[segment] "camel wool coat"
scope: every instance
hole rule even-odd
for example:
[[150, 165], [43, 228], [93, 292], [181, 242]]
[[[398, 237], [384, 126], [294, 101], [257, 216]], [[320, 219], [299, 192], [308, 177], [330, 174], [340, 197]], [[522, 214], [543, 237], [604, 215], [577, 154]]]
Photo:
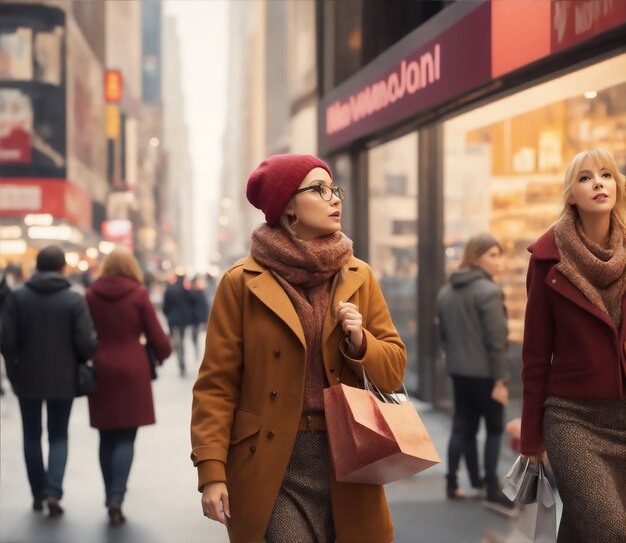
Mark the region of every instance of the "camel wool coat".
[[[300, 320], [288, 296], [270, 272], [249, 256], [226, 271], [218, 287], [208, 324], [205, 353], [193, 391], [191, 434], [193, 463], [198, 469], [198, 490], [209, 482], [226, 481], [232, 518], [227, 521], [230, 540], [235, 543], [262, 543], [295, 441], [303, 403], [306, 357], [306, 343]], [[356, 387], [363, 363], [372, 381], [383, 391], [392, 391], [401, 386], [406, 364], [406, 350], [393, 324], [381, 291], [370, 267], [352, 256], [343, 270], [324, 322], [322, 338], [322, 350], [326, 380], [332, 385], [342, 383]], [[393, 541], [393, 528], [382, 486], [341, 483], [331, 480], [333, 514], [338, 543], [383, 543]], [[355, 303], [362, 315], [367, 347], [365, 355], [359, 361], [346, 357], [339, 348], [344, 334], [334, 319], [334, 309], [340, 300]]]

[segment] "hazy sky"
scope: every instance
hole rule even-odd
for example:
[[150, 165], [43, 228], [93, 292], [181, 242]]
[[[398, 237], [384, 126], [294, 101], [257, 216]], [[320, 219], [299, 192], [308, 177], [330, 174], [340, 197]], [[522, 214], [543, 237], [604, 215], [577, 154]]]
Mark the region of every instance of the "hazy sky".
[[194, 212], [197, 235], [195, 240], [194, 263], [196, 267], [204, 269], [214, 248], [215, 233], [220, 194], [219, 186], [222, 157], [222, 142], [226, 110], [228, 35], [228, 0], [169, 0], [164, 2], [164, 12], [177, 18], [182, 58], [182, 88], [185, 96], [186, 118], [189, 131], [194, 183]]

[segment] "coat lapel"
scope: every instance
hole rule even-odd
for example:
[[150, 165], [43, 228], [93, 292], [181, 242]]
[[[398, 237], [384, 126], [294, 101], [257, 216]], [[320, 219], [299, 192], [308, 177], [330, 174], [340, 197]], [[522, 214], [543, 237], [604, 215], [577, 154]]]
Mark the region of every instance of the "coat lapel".
[[[358, 265], [357, 260], [352, 256], [347, 264], [343, 266], [343, 277], [337, 288], [333, 288], [334, 294], [329, 302], [329, 306], [323, 328], [322, 339], [322, 346], [326, 343], [338, 323], [335, 321], [334, 314], [336, 305], [341, 301], [348, 301], [351, 296], [360, 288], [364, 281], [363, 275], [357, 273]], [[338, 276], [336, 276], [334, 281], [338, 281]]]
[[[615, 326], [607, 314], [603, 312], [592, 304], [576, 286], [564, 275], [557, 268], [560, 261], [560, 256], [555, 239], [554, 228], [551, 228], [538, 239], [529, 249], [533, 254], [536, 259], [554, 262], [549, 271], [545, 279], [546, 283], [549, 287], [591, 314], [603, 321], [614, 330]], [[626, 308], [626, 299], [624, 306]]]
[[[250, 256], [244, 261], [244, 270], [260, 274], [247, 282], [247, 287], [257, 298], [280, 318], [294, 333], [306, 348], [306, 341], [300, 320], [290, 299], [284, 290], [269, 271], [260, 265]], [[353, 256], [343, 268], [343, 278], [330, 301], [323, 328], [322, 344], [325, 344], [337, 325], [334, 318], [334, 308], [339, 301], [347, 301], [357, 291], [364, 281], [363, 275], [357, 273], [358, 263]]]
[[558, 271], [556, 265], [551, 268], [546, 277], [546, 284], [551, 288], [586, 311], [592, 314], [603, 321], [612, 328], [615, 329], [615, 326], [607, 314], [602, 311], [592, 304], [576, 286], [571, 283], [568, 278]]
[[259, 272], [258, 276], [252, 279], [247, 282], [247, 287], [257, 298], [280, 318], [294, 333], [306, 349], [306, 341], [300, 320], [292, 303], [287, 294], [273, 276], [270, 271], [260, 266], [249, 256], [244, 263], [244, 271]]

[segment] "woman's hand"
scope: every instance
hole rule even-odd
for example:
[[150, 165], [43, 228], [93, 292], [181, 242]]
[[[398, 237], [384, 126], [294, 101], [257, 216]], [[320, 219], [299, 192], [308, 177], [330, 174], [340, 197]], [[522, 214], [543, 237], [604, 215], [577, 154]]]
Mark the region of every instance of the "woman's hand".
[[230, 519], [229, 499], [226, 485], [223, 481], [206, 484], [203, 488], [201, 503], [202, 503], [203, 514], [210, 519], [226, 525], [226, 518]]
[[526, 456], [529, 460], [532, 465], [538, 466], [540, 462], [544, 461], [546, 455], [545, 454], [545, 450], [544, 450], [538, 455]]
[[509, 398], [509, 392], [508, 387], [505, 381], [501, 380], [497, 380], [494, 385], [491, 395], [492, 399], [501, 404], [502, 405], [507, 405]]
[[345, 335], [348, 336], [354, 348], [355, 352], [360, 352], [363, 341], [362, 316], [358, 310], [358, 307], [352, 303], [340, 301], [335, 311], [335, 318], [341, 325]]

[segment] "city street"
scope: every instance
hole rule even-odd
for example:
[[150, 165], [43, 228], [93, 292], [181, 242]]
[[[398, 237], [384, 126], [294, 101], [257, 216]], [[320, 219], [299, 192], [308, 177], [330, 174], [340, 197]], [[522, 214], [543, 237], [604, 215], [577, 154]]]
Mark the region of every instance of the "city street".
[[[195, 490], [196, 475], [189, 459], [189, 425], [191, 388], [197, 367], [192, 360], [192, 348], [188, 343], [188, 376], [184, 379], [179, 378], [175, 357], [170, 358], [162, 368], [154, 386], [158, 424], [140, 429], [124, 509], [128, 522], [120, 528], [110, 528], [103, 503], [103, 486], [97, 458], [98, 433], [89, 427], [87, 403], [83, 397], [75, 401], [70, 424], [70, 450], [65, 479], [64, 516], [56, 521], [30, 510], [31, 501], [22, 454], [22, 441], [18, 405], [15, 397], [9, 390], [1, 399], [0, 543], [220, 543], [228, 541], [225, 529], [201, 516], [200, 496]], [[524, 537], [513, 532], [514, 521], [484, 508], [478, 498], [452, 503], [444, 497], [445, 466], [440, 464], [413, 478], [388, 485], [387, 494], [393, 516], [397, 543], [524, 543]], [[449, 426], [448, 414], [431, 410], [428, 405], [416, 403], [440, 453], [444, 459]], [[500, 469], [502, 476], [515, 458], [513, 453], [504, 445]], [[461, 472], [461, 481], [467, 489], [465, 473]]]

